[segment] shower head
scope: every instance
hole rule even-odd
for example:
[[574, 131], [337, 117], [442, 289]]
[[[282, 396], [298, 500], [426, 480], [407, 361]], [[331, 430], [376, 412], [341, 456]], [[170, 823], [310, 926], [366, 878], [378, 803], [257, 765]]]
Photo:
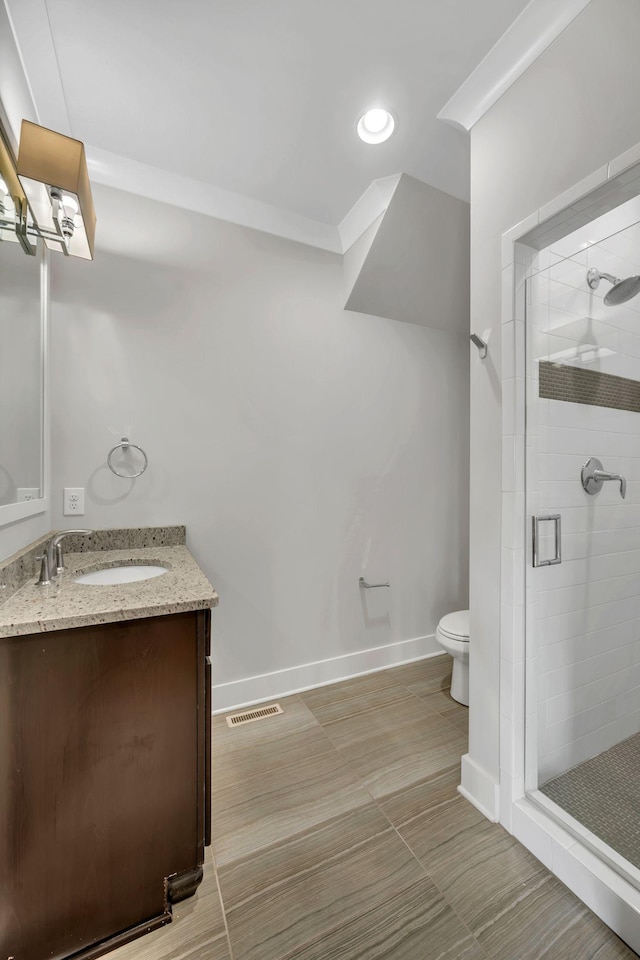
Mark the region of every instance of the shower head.
[[636, 276], [618, 281], [604, 297], [604, 302], [607, 306], [622, 304], [634, 297], [640, 293], [640, 276]]
[[626, 302], [640, 293], [640, 276], [636, 276], [624, 279], [619, 279], [605, 272], [601, 272], [594, 268], [590, 268], [587, 273], [587, 281], [589, 288], [595, 291], [598, 287], [601, 279], [605, 279], [613, 285], [604, 298], [605, 305], [610, 306], [618, 305]]

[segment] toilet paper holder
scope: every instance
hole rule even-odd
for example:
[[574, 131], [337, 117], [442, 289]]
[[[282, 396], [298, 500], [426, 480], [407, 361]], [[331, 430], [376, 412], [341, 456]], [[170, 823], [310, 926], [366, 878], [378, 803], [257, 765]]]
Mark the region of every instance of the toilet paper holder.
[[375, 584], [368, 583], [363, 577], [359, 577], [359, 588], [369, 589], [381, 587], [390, 587], [390, 582], [379, 583]]

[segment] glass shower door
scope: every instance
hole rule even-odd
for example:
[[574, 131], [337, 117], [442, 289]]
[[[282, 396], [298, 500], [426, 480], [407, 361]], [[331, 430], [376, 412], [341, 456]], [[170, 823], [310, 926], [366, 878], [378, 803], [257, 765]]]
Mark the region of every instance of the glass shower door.
[[528, 519], [526, 571], [527, 609], [527, 687], [526, 788], [533, 797], [551, 799], [561, 817], [566, 815], [640, 869], [640, 518], [640, 296], [609, 305], [603, 300], [612, 284], [603, 278], [594, 290], [588, 284], [588, 271], [595, 269], [617, 278], [640, 274], [640, 228], [636, 224], [567, 256], [544, 250], [526, 283], [526, 512]]

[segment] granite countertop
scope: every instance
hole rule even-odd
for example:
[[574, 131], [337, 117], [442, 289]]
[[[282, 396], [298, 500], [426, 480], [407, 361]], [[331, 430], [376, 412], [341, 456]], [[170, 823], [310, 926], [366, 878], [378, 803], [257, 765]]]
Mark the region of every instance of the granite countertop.
[[[184, 544], [136, 546], [114, 549], [85, 550], [65, 554], [65, 571], [58, 581], [47, 587], [37, 587], [32, 575], [0, 604], [0, 638], [4, 638], [90, 625], [122, 621], [209, 608], [218, 604], [217, 594]], [[80, 574], [102, 568], [136, 563], [157, 564], [168, 567], [166, 573], [148, 580], [115, 585], [78, 584], [72, 581]]]

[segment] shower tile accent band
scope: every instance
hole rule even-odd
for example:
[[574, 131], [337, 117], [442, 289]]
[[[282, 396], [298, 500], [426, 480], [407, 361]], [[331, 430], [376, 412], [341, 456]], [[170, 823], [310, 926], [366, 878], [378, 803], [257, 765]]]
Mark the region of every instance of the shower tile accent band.
[[539, 397], [543, 398], [612, 408], [634, 412], [640, 412], [640, 381], [563, 364], [542, 360], [539, 364]]

